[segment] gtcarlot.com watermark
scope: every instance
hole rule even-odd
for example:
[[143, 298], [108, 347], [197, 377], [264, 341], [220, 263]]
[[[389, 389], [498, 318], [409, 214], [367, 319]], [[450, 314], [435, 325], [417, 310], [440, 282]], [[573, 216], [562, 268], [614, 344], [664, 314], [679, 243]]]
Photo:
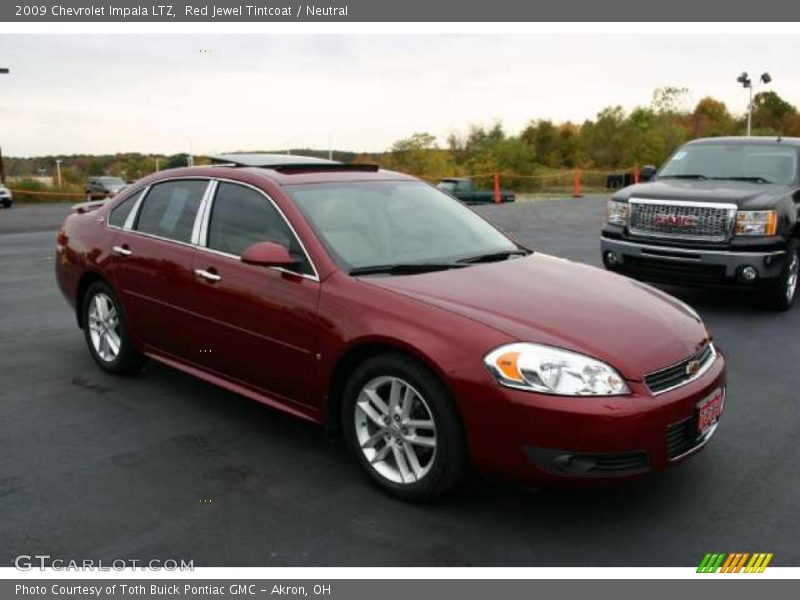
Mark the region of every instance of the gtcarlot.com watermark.
[[55, 558], [44, 554], [36, 554], [32, 555], [17, 555], [14, 560], [14, 567], [19, 570], [26, 571], [34, 570], [73, 571], [123, 571], [129, 569], [147, 571], [194, 571], [193, 560], [186, 561], [182, 559], [153, 559], [144, 561], [136, 559], [114, 559], [110, 560], [94, 559], [84, 559], [80, 560]]

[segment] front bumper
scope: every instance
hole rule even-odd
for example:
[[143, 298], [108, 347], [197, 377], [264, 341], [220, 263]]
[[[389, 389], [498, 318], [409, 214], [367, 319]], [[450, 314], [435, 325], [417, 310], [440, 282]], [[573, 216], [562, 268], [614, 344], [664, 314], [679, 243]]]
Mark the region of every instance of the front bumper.
[[468, 412], [465, 417], [472, 461], [477, 470], [521, 481], [553, 483], [619, 480], [666, 468], [693, 455], [705, 446], [718, 428], [715, 424], [701, 435], [696, 432], [697, 405], [717, 390], [725, 390], [725, 357], [720, 353], [708, 371], [701, 377], [673, 390], [654, 396], [643, 382], [629, 381], [630, 395], [614, 397], [569, 397], [551, 396], [497, 387], [497, 398], [491, 399], [492, 411], [475, 417]]
[[[603, 236], [601, 240], [601, 250], [604, 264], [608, 270], [630, 275], [643, 280], [681, 285], [730, 285], [751, 286], [778, 278], [783, 271], [786, 253], [783, 248], [748, 250], [689, 248], [663, 245], [617, 239]], [[748, 281], [743, 276], [743, 272], [748, 266], [756, 271], [756, 277]]]

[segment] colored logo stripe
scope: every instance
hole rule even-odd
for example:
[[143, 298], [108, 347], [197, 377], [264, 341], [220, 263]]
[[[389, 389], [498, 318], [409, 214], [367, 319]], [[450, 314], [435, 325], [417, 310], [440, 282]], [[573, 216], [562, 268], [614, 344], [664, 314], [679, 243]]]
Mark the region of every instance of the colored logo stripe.
[[715, 573], [727, 555], [723, 553], [706, 554], [697, 570], [698, 573]]
[[733, 553], [729, 554], [721, 553], [707, 553], [698, 567], [696, 572], [701, 573], [737, 573], [741, 572], [748, 573], [763, 573], [773, 556], [773, 553]]

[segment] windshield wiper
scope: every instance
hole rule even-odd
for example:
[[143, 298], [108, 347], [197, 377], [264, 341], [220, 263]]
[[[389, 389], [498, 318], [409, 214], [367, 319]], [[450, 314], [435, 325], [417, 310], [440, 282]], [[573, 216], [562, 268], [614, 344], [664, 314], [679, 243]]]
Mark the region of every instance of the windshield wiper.
[[349, 272], [350, 275], [386, 274], [399, 275], [431, 272], [464, 267], [468, 265], [462, 263], [401, 263], [397, 264], [390, 264], [366, 266], [353, 268]]
[[681, 179], [704, 180], [709, 179], [705, 175], [699, 174], [679, 174], [681, 175], [675, 174], [677, 175], [660, 175], [659, 178], [662, 179], [670, 178]]
[[461, 263], [472, 264], [476, 263], [491, 262], [506, 260], [512, 256], [527, 256], [531, 251], [521, 250], [515, 250], [495, 252], [461, 259], [457, 262]]
[[759, 176], [740, 176], [736, 177], [715, 177], [712, 179], [719, 180], [727, 180], [749, 182], [769, 184], [773, 182], [763, 177]]

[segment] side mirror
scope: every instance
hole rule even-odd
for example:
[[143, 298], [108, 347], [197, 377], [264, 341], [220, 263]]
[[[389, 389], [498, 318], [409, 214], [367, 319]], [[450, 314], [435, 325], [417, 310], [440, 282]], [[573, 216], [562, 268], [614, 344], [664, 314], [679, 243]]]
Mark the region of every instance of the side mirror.
[[260, 242], [247, 247], [241, 256], [241, 261], [247, 264], [268, 267], [289, 267], [297, 264], [298, 260], [290, 255], [287, 249], [282, 245], [272, 242]]
[[639, 178], [640, 182], [646, 182], [651, 181], [654, 177], [657, 171], [656, 167], [652, 165], [644, 165], [641, 169], [639, 174]]

